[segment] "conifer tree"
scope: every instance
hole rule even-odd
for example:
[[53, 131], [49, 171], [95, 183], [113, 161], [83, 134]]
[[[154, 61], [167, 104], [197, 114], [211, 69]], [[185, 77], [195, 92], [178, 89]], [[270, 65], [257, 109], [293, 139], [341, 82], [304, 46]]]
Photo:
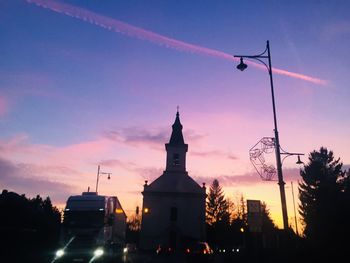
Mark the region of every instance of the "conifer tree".
[[321, 147], [319, 151], [314, 151], [309, 154], [309, 162], [300, 173], [303, 181], [299, 183], [299, 197], [300, 201], [299, 210], [304, 226], [304, 234], [307, 240], [315, 247], [327, 247], [333, 244], [339, 240], [338, 235], [348, 227], [343, 225], [340, 229], [341, 221], [348, 225], [340, 216], [343, 213], [341, 207], [344, 207], [344, 202], [341, 201], [343, 196], [344, 188], [345, 174], [342, 170], [342, 164], [339, 159], [335, 159], [332, 151], [328, 151], [327, 148]]
[[262, 230], [263, 232], [267, 232], [272, 231], [277, 229], [277, 228], [272, 219], [271, 216], [269, 209], [267, 208], [267, 204], [264, 202], [261, 203], [262, 222]]
[[229, 224], [230, 219], [229, 206], [228, 202], [225, 198], [222, 188], [219, 184], [218, 180], [216, 178], [212, 183], [209, 189], [209, 193], [207, 199], [206, 206], [207, 222], [210, 226], [221, 221], [225, 221]]

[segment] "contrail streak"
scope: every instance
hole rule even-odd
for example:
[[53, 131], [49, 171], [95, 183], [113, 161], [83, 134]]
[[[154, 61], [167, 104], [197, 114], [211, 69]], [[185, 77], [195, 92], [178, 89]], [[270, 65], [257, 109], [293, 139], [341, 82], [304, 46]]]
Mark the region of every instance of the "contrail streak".
[[[124, 34], [130, 37], [149, 41], [155, 44], [168, 48], [186, 52], [234, 61], [238, 61], [238, 59], [233, 57], [233, 56], [224, 52], [196, 45], [188, 43], [161, 35], [138, 27], [133, 26], [124, 22], [101, 15], [82, 8], [51, 0], [27, 0], [28, 3], [33, 3], [41, 7], [49, 9], [53, 11], [85, 21], [115, 32]], [[273, 73], [299, 79], [317, 84], [326, 85], [327, 81], [309, 76], [284, 70], [283, 69], [273, 68]], [[247, 62], [251, 65], [260, 69], [265, 67], [257, 63]]]

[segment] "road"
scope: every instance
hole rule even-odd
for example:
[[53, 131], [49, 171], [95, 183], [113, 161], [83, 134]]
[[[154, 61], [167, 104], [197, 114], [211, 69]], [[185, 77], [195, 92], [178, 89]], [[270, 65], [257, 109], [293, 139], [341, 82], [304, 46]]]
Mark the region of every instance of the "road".
[[239, 263], [240, 262], [248, 262], [243, 257], [239, 257], [239, 255], [232, 256], [232, 255], [228, 256], [220, 255], [213, 255], [212, 260], [205, 260], [202, 258], [191, 260], [188, 259], [185, 254], [177, 254], [165, 255], [159, 256], [154, 253], [150, 254], [151, 253], [133, 253], [135, 254], [130, 254], [123, 257], [123, 263], [179, 263], [187, 263], [198, 262], [202, 263], [203, 262], [218, 263], [235, 262]]
[[[262, 263], [266, 262], [270, 263], [291, 262], [298, 262], [300, 258], [304, 258], [309, 254], [308, 258], [315, 258], [309, 252], [303, 253], [294, 249], [290, 250], [276, 249], [278, 250], [270, 250], [250, 251], [245, 253], [227, 254], [215, 254], [210, 262], [211, 263], [227, 263], [231, 262], [238, 263]], [[207, 262], [201, 259], [193, 261], [189, 261], [184, 253], [165, 255], [158, 255], [154, 252], [145, 253], [137, 251], [133, 253], [121, 255], [113, 258], [109, 263], [182, 263], [190, 263], [195, 262], [204, 263]], [[13, 263], [11, 262], [19, 263], [23, 262], [28, 263], [46, 263], [57, 262], [52, 260], [55, 256], [53, 251], [49, 252], [47, 251], [35, 256], [33, 253], [29, 254], [18, 253], [14, 254], [10, 257], [2, 258], [1, 262], [8, 263], [6, 262]], [[65, 262], [64, 260], [59, 262]]]

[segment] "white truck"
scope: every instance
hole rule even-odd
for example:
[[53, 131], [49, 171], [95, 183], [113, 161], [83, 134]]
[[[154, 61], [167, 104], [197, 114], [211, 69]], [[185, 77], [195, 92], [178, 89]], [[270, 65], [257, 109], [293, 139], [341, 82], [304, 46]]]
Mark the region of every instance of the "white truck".
[[122, 255], [122, 251], [125, 244], [126, 220], [126, 215], [117, 197], [115, 196], [103, 196], [99, 195], [95, 192], [84, 192], [80, 195], [70, 196], [67, 201], [64, 213], [61, 235], [61, 247], [57, 250], [53, 262], [105, 262], [113, 260]]

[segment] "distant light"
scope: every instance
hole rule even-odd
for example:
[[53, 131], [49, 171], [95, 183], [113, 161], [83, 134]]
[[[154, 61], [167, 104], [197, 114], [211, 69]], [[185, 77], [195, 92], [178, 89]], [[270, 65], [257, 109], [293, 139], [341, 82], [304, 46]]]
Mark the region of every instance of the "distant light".
[[119, 208], [116, 208], [115, 211], [115, 213], [120, 214], [124, 213], [123, 212], [123, 209]]
[[56, 251], [56, 257], [58, 258], [63, 256], [64, 254], [64, 250], [62, 249], [60, 249]]
[[147, 208], [144, 208], [144, 213], [149, 213], [149, 208], [145, 207]]
[[99, 257], [99, 256], [103, 255], [104, 252], [103, 249], [99, 248], [95, 250], [94, 253], [95, 257]]
[[236, 251], [239, 252], [239, 248], [238, 247]]
[[100, 208], [99, 211], [104, 211], [104, 209], [102, 208]]
[[242, 226], [240, 229], [240, 232], [244, 233], [242, 232], [244, 232], [244, 228]]
[[126, 247], [123, 249], [123, 253], [127, 253], [128, 252], [128, 248]]
[[70, 211], [70, 209], [68, 208], [66, 208], [65, 211]]

